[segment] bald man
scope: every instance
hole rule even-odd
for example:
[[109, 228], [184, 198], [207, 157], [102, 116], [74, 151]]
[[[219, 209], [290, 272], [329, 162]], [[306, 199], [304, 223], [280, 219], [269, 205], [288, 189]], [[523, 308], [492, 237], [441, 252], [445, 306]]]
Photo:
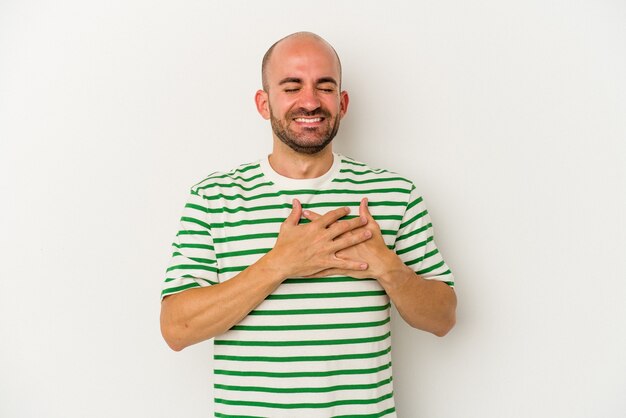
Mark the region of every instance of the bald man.
[[331, 144], [348, 109], [349, 95], [341, 89], [341, 63], [333, 47], [318, 35], [301, 31], [277, 41], [265, 54], [262, 65], [262, 88], [254, 97], [259, 114], [272, 124], [273, 151], [269, 156], [224, 173], [215, 173], [192, 187], [176, 239], [162, 294], [161, 329], [167, 344], [175, 351], [214, 337], [214, 416], [309, 417], [353, 416], [395, 417], [391, 364], [390, 303], [411, 326], [443, 337], [455, 325], [454, 279], [435, 244], [430, 217], [412, 182], [394, 173], [370, 168], [365, 164], [333, 152]]

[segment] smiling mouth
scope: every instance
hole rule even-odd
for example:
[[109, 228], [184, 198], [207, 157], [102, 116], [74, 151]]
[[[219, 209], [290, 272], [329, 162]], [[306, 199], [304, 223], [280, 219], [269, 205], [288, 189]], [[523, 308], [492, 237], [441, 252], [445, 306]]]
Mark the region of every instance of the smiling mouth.
[[298, 123], [309, 124], [313, 124], [321, 122], [325, 118], [319, 117], [310, 118], [302, 117], [299, 117], [294, 119], [294, 121]]
[[294, 121], [295, 122], [299, 124], [306, 125], [316, 125], [323, 121], [324, 119], [323, 117], [317, 116], [319, 117], [311, 118], [302, 118], [304, 117], [295, 118]]

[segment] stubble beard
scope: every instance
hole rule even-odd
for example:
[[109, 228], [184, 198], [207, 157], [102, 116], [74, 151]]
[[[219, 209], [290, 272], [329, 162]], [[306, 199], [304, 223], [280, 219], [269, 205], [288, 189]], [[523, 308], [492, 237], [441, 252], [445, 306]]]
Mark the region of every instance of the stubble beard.
[[[296, 152], [311, 155], [316, 154], [325, 149], [327, 145], [331, 143], [338, 131], [341, 119], [337, 116], [333, 119], [327, 111], [320, 109], [310, 112], [302, 110], [287, 114], [283, 122], [276, 117], [270, 107], [270, 119], [272, 128], [275, 135], [284, 143]], [[298, 117], [315, 117], [322, 116], [327, 124], [321, 127], [305, 128], [305, 133], [298, 133], [294, 132], [287, 126], [289, 122]], [[313, 139], [309, 137], [317, 134], [318, 138]]]

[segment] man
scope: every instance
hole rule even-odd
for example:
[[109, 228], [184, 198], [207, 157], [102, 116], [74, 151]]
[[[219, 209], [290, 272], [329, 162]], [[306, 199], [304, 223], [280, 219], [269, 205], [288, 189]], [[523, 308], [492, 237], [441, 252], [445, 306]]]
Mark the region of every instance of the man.
[[265, 55], [262, 68], [263, 89], [254, 96], [259, 113], [272, 124], [274, 149], [269, 157], [224, 173], [215, 173], [193, 187], [181, 221], [163, 293], [161, 323], [163, 336], [172, 349], [177, 350], [214, 337], [215, 416], [312, 417], [349, 416], [370, 417], [395, 416], [391, 371], [390, 298], [407, 324], [443, 337], [454, 325], [456, 301], [452, 276], [435, 245], [430, 220], [421, 198], [410, 181], [386, 170], [373, 170], [363, 164], [332, 152], [332, 141], [348, 108], [349, 95], [341, 89], [341, 65], [335, 50], [319, 36], [309, 33], [295, 33], [275, 43]]

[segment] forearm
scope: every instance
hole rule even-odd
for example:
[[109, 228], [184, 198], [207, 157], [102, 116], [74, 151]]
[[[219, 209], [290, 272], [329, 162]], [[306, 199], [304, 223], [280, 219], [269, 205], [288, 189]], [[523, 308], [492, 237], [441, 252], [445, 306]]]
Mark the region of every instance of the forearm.
[[378, 279], [404, 320], [410, 325], [415, 328], [430, 332], [438, 336], [444, 336], [455, 325], [456, 317], [455, 313], [457, 301], [454, 290], [445, 283], [437, 280], [429, 280], [418, 276], [415, 272], [400, 261], [400, 263], [395, 262], [389, 270]]
[[277, 288], [284, 279], [274, 266], [271, 258], [267, 255], [231, 279], [219, 284], [200, 288], [192, 289], [166, 297], [162, 302], [160, 323], [163, 336], [170, 347], [175, 351], [179, 351], [190, 345], [212, 338], [225, 332], [244, 318], [270, 294]]

